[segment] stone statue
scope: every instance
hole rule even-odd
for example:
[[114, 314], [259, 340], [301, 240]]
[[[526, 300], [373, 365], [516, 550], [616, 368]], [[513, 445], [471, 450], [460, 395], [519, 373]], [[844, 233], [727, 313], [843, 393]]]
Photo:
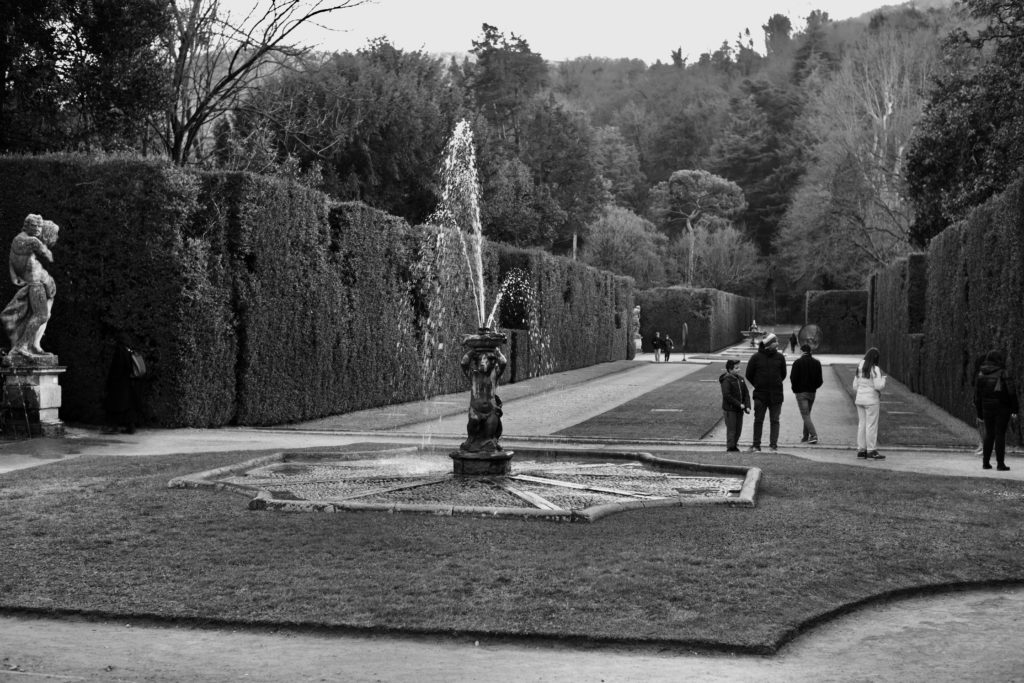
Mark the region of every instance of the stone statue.
[[38, 214], [29, 214], [25, 219], [22, 230], [12, 241], [9, 256], [9, 270], [12, 282], [20, 288], [1, 313], [0, 317], [11, 344], [11, 356], [31, 357], [45, 355], [40, 343], [49, 319], [56, 290], [55, 282], [43, 265], [40, 259], [52, 262], [53, 258], [50, 249], [57, 241], [59, 228], [54, 222], [45, 220]]
[[467, 440], [461, 445], [461, 449], [468, 452], [501, 451], [499, 440], [502, 433], [501, 411], [501, 401], [495, 392], [499, 379], [506, 367], [507, 360], [498, 348], [473, 348], [463, 356], [461, 363], [464, 373], [471, 381], [471, 393], [467, 429]]

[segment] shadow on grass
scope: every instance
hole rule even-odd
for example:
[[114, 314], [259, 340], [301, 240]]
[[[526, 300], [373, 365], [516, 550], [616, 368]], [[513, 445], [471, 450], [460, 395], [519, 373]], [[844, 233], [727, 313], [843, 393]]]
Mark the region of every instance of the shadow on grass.
[[[764, 471], [757, 508], [670, 508], [623, 513], [595, 525], [538, 525], [519, 521], [364, 514], [271, 514], [248, 511], [238, 497], [206, 491], [167, 489], [170, 478], [253, 458], [252, 452], [129, 458], [86, 458], [0, 475], [0, 511], [5, 549], [0, 559], [0, 608], [38, 613], [79, 613], [254, 626], [276, 625], [414, 633], [463, 634], [585, 642], [647, 644], [754, 653], [770, 653], [809, 625], [869, 600], [937, 586], [1024, 580], [1024, 487], [1018, 482], [922, 475], [810, 462], [783, 455], [759, 455], [755, 464]], [[735, 455], [653, 452], [662, 457], [737, 465]]]

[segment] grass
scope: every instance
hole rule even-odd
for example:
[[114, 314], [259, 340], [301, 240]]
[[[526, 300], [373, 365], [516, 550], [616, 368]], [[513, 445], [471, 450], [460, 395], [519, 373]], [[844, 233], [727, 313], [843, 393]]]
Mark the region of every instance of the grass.
[[[170, 478], [252, 458], [249, 452], [133, 458], [82, 458], [0, 476], [0, 609], [91, 613], [249, 624], [279, 624], [646, 642], [769, 653], [811, 621], [873, 596], [927, 586], [1024, 580], [1024, 487], [1019, 482], [921, 475], [810, 462], [783, 455], [759, 455], [756, 462], [765, 472], [758, 508], [671, 508], [623, 513], [590, 525], [376, 514], [285, 514], [247, 511], [244, 498], [225, 493], [165, 488]], [[662, 455], [713, 463], [727, 462], [724, 454]]]

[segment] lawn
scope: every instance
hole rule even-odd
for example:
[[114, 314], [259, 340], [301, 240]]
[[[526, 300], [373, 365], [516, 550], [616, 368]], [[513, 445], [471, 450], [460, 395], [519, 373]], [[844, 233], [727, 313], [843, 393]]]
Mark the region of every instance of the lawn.
[[[932, 476], [810, 462], [783, 455], [756, 456], [764, 476], [756, 508], [701, 507], [642, 510], [613, 516], [591, 525], [380, 514], [296, 514], [248, 511], [245, 498], [218, 491], [167, 489], [169, 478], [254, 458], [249, 452], [133, 458], [82, 458], [0, 476], [0, 609], [86, 613], [221, 623], [311, 625], [406, 631], [645, 642], [768, 653], [821, 616], [879, 595], [927, 586], [1024, 580], [1024, 485], [1018, 482]], [[659, 455], [718, 464], [738, 460], [715, 453]]]

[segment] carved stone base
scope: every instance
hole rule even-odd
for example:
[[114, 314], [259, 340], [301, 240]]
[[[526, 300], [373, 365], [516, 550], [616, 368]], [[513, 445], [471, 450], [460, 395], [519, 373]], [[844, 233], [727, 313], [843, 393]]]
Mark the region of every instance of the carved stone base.
[[3, 390], [0, 396], [0, 409], [4, 422], [4, 436], [33, 436], [60, 437], [65, 434], [64, 424], [58, 416], [62, 400], [62, 391], [58, 381], [59, 375], [64, 373], [67, 368], [56, 365], [57, 358], [49, 353], [43, 364], [28, 364], [7, 362], [0, 366], [0, 376]]
[[458, 450], [449, 454], [453, 461], [453, 474], [464, 476], [498, 476], [507, 475], [511, 470], [511, 460], [514, 452], [507, 451], [473, 452]]

